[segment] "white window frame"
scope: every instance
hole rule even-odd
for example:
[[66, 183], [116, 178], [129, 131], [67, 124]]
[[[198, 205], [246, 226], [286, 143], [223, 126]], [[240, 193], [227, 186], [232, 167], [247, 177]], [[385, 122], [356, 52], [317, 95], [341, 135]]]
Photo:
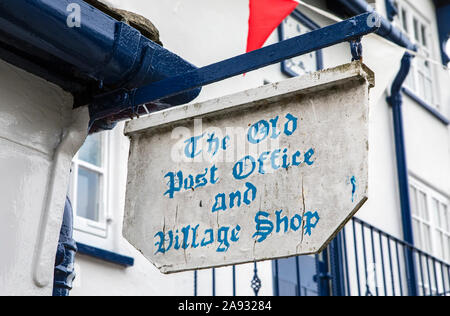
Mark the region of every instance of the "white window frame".
[[[448, 198], [447, 202], [443, 197], [439, 196], [432, 197], [433, 203], [435, 200], [438, 204], [438, 214], [436, 214], [436, 221], [437, 223], [435, 232], [437, 241], [438, 241], [439, 253], [441, 259], [446, 262], [450, 262], [450, 212]], [[442, 220], [441, 215], [441, 211], [443, 211], [442, 213], [446, 213], [444, 217], [447, 221], [444, 228]], [[440, 222], [437, 221], [438, 217], [442, 221]]]
[[[397, 0], [396, 2], [399, 13], [395, 21], [396, 26], [402, 30], [409, 38], [413, 43], [417, 45], [421, 54], [435, 59], [434, 48], [433, 50], [434, 37], [432, 33], [432, 23], [417, 10], [409, 1], [403, 0]], [[439, 101], [438, 99], [439, 95], [436, 86], [436, 71], [433, 64], [425, 61], [421, 58], [415, 58], [412, 63], [410, 74], [404, 84], [419, 97], [431, 106], [440, 111]], [[425, 81], [430, 83], [430, 97], [427, 96]], [[417, 35], [414, 21], [417, 20]], [[423, 34], [422, 28], [425, 28], [425, 34]], [[419, 82], [424, 77], [424, 83]], [[406, 28], [404, 24], [405, 20], [407, 24]], [[426, 44], [423, 43], [425, 37]], [[427, 69], [430, 71], [425, 71]]]
[[[74, 229], [87, 234], [106, 239], [108, 238], [108, 223], [110, 222], [109, 207], [109, 171], [109, 154], [111, 138], [108, 131], [101, 133], [102, 153], [102, 167], [99, 167], [79, 159], [79, 153], [77, 153], [72, 161], [72, 172], [69, 195], [71, 198], [74, 215]], [[100, 186], [99, 193], [100, 197], [99, 206], [99, 221], [94, 221], [77, 215], [78, 176], [80, 167], [96, 173], [100, 175]]]
[[[434, 249], [432, 223], [432, 217], [430, 213], [430, 207], [428, 201], [429, 197], [424, 187], [411, 182], [410, 183], [410, 189], [412, 213], [413, 226], [415, 241], [416, 246], [420, 249], [430, 254], [434, 254]], [[424, 209], [421, 209], [421, 204], [419, 200], [420, 195], [424, 196], [423, 197]], [[427, 236], [425, 228], [428, 228], [429, 235]], [[425, 213], [428, 218], [424, 217]]]
[[433, 205], [434, 201], [438, 201], [442, 207], [442, 205], [446, 206], [447, 218], [448, 222], [450, 219], [450, 198], [440, 193], [436, 190], [425, 184], [417, 179], [410, 177], [409, 182], [410, 180], [411, 194], [411, 203], [412, 209], [417, 204], [417, 200], [415, 200], [414, 189], [421, 193], [425, 194], [425, 199], [426, 207], [428, 211], [429, 219], [424, 218], [418, 215], [414, 208], [412, 214], [413, 220], [420, 222], [423, 225], [429, 225], [430, 229], [430, 243], [431, 249], [427, 249], [424, 246], [424, 232], [422, 228], [419, 232], [415, 231], [415, 236], [419, 236], [420, 240], [415, 241], [418, 247], [422, 250], [446, 262], [450, 263], [450, 251], [446, 253], [443, 253], [443, 249], [444, 245], [442, 244], [440, 239], [443, 233], [448, 239], [450, 236], [450, 223], [447, 222], [448, 231], [446, 231], [442, 224], [438, 222], [438, 214], [431, 212], [435, 209]]

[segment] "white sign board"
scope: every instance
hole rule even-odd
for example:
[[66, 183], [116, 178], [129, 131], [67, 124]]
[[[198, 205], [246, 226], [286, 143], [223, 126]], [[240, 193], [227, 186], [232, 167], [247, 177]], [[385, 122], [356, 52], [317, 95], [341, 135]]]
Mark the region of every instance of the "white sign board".
[[369, 90], [373, 83], [373, 73], [358, 61], [344, 66], [292, 79], [199, 104], [183, 106], [152, 114], [147, 117], [129, 122], [125, 132], [131, 139], [124, 230], [124, 237], [164, 273], [168, 273], [252, 262], [320, 252], [364, 203], [368, 197], [368, 116]]

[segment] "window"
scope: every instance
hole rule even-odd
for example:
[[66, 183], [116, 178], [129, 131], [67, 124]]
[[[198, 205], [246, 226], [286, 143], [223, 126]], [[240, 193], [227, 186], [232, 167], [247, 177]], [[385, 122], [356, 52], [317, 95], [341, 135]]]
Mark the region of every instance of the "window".
[[450, 224], [449, 199], [427, 186], [414, 179], [410, 179], [410, 185], [411, 203], [412, 211], [414, 236], [417, 247], [424, 251], [445, 261], [450, 263]]
[[[323, 55], [321, 50], [289, 59], [282, 62], [282, 72], [287, 75], [292, 77], [299, 76], [313, 72], [314, 72], [323, 68]], [[319, 26], [300, 11], [296, 10], [282, 22], [278, 29], [280, 41], [286, 40], [298, 36], [308, 33], [319, 28]]]
[[318, 284], [315, 277], [318, 275], [316, 257], [314, 256], [301, 256], [292, 258], [275, 260], [273, 268], [275, 285], [280, 296], [319, 296], [319, 291]]
[[[397, 18], [396, 24], [418, 47], [420, 54], [425, 56], [434, 58], [431, 45], [433, 41], [430, 39], [431, 35], [431, 24], [424, 18], [420, 15], [418, 11], [413, 8], [408, 2], [399, 0], [396, 5], [399, 9], [399, 14]], [[439, 109], [437, 103], [434, 85], [434, 70], [432, 64], [422, 58], [415, 58], [409, 75], [405, 83], [407, 87], [428, 104]]]
[[105, 238], [107, 237], [107, 223], [108, 219], [107, 212], [107, 170], [108, 166], [107, 155], [109, 137], [107, 133], [99, 133], [89, 136], [84, 144], [73, 160], [69, 192], [74, 211], [74, 228], [79, 231]]
[[438, 251], [440, 255], [446, 262], [450, 262], [450, 222], [448, 205], [444, 203], [440, 200], [433, 198], [432, 200], [433, 212], [436, 216], [437, 228], [436, 226], [437, 241]]

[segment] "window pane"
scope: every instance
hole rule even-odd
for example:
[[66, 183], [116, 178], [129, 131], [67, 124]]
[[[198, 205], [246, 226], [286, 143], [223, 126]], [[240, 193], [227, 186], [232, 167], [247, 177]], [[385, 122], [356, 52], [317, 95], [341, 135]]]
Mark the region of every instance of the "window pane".
[[100, 192], [100, 175], [94, 172], [85, 169], [80, 166], [78, 176], [78, 182], [77, 211], [77, 215], [84, 218], [94, 221], [99, 222]]
[[[315, 52], [301, 56], [296, 57], [286, 60], [286, 66], [291, 70], [297, 74], [300, 75], [317, 71], [318, 66], [317, 63], [317, 56]], [[289, 16], [284, 20], [283, 25], [283, 40], [287, 39], [311, 32], [312, 30], [302, 24], [293, 17]]]
[[427, 46], [426, 30], [426, 28], [423, 24], [421, 27], [422, 43], [426, 48]]
[[295, 296], [299, 295], [297, 289], [297, 281], [296, 275], [297, 271], [295, 259], [291, 258], [289, 259], [284, 259], [278, 260], [279, 285], [279, 292], [281, 296]]
[[445, 238], [446, 238], [443, 233], [438, 233], [439, 239], [438, 237], [438, 242], [439, 244], [437, 246], [440, 251], [440, 255], [442, 259], [445, 259], [446, 254], [445, 245]]
[[447, 237], [445, 240], [444, 246], [444, 250], [445, 260], [448, 262], [450, 262], [450, 237]]
[[427, 225], [423, 225], [424, 245], [424, 250], [430, 253], [432, 252], [431, 237], [431, 231], [430, 226]]
[[414, 34], [414, 38], [417, 40], [415, 41], [419, 41], [419, 24], [417, 19], [415, 17], [413, 20]]
[[89, 163], [96, 166], [101, 167], [102, 165], [102, 135], [97, 133], [88, 137], [79, 152], [79, 159]]
[[405, 85], [406, 84], [412, 91], [416, 91], [416, 87], [414, 75], [416, 71], [414, 66], [412, 66], [410, 71], [406, 79]]
[[429, 214], [426, 200], [427, 198], [425, 193], [419, 191], [418, 198], [419, 206], [419, 210], [421, 218], [429, 222], [430, 218], [429, 219]]
[[421, 249], [423, 249], [423, 245], [420, 228], [420, 222], [414, 219], [413, 222], [413, 231], [415, 242], [416, 245]]
[[450, 233], [450, 220], [447, 207], [445, 204], [441, 204], [440, 211], [441, 209], [441, 222], [442, 222], [440, 226], [448, 233]]
[[442, 215], [439, 209], [440, 204], [439, 201], [434, 198], [432, 199], [431, 208], [432, 206], [431, 212], [433, 215], [438, 227], [441, 227], [441, 215]]
[[407, 13], [405, 9], [402, 9], [402, 22], [403, 28], [407, 34], [408, 32], [409, 34], [409, 31], [407, 19]]
[[[317, 275], [316, 264], [316, 260], [314, 256], [303, 256], [296, 258], [282, 259], [278, 261], [279, 292], [281, 296], [318, 296], [318, 285], [315, 280], [315, 276]], [[297, 267], [297, 259], [298, 261], [298, 270]], [[299, 279], [300, 284], [297, 283]]]
[[417, 191], [415, 187], [411, 186], [410, 187], [410, 194], [411, 204], [412, 214], [416, 216], [419, 216], [417, 204]]
[[450, 237], [442, 233], [441, 235], [440, 233], [440, 239], [439, 239], [441, 243], [441, 251], [442, 259], [447, 262], [450, 262]]

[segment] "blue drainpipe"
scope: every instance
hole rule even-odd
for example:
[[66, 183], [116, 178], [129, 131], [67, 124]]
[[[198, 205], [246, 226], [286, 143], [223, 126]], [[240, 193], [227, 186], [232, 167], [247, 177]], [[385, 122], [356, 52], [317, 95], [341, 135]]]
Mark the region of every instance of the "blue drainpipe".
[[[406, 53], [402, 59], [401, 68], [392, 86], [391, 95], [387, 101], [392, 107], [393, 111], [396, 154], [397, 168], [401, 207], [403, 235], [404, 240], [410, 245], [414, 245], [412, 221], [407, 164], [402, 113], [402, 95], [401, 88], [410, 70], [412, 58], [412, 54]], [[395, 43], [405, 48], [416, 51], [417, 47], [400, 30], [395, 27], [385, 18], [381, 18], [381, 27], [378, 34]], [[408, 248], [406, 256], [406, 265], [409, 296], [418, 296], [416, 265], [415, 264], [413, 250]], [[363, 0], [337, 0], [355, 15], [374, 11], [373, 7]]]
[[73, 210], [69, 198], [66, 198], [62, 227], [61, 228], [57, 251], [55, 263], [54, 278], [53, 296], [69, 296], [69, 293], [72, 288], [72, 283], [75, 277], [74, 267], [75, 257], [77, 250], [76, 243], [73, 237]]
[[398, 9], [395, 4], [394, 1], [395, 0], [385, 0], [386, 9], [388, 20], [391, 22], [393, 22], [394, 18], [399, 14]]
[[450, 35], [450, 4], [448, 0], [434, 0], [436, 8], [437, 21], [438, 23], [441, 51], [443, 64], [446, 65], [450, 62], [450, 58], [449, 54], [446, 50], [446, 44], [449, 39]]
[[[412, 220], [407, 163], [404, 134], [402, 108], [403, 100], [402, 92], [401, 88], [410, 70], [413, 57], [410, 53], [405, 53], [401, 63], [401, 68], [391, 88], [391, 95], [387, 99], [388, 103], [392, 106], [393, 114], [396, 154], [397, 168], [402, 214], [402, 219], [404, 240], [410, 245], [414, 245], [414, 240]], [[409, 295], [414, 296], [418, 296], [418, 289], [417, 276], [413, 250], [407, 247], [406, 254], [406, 267]]]

